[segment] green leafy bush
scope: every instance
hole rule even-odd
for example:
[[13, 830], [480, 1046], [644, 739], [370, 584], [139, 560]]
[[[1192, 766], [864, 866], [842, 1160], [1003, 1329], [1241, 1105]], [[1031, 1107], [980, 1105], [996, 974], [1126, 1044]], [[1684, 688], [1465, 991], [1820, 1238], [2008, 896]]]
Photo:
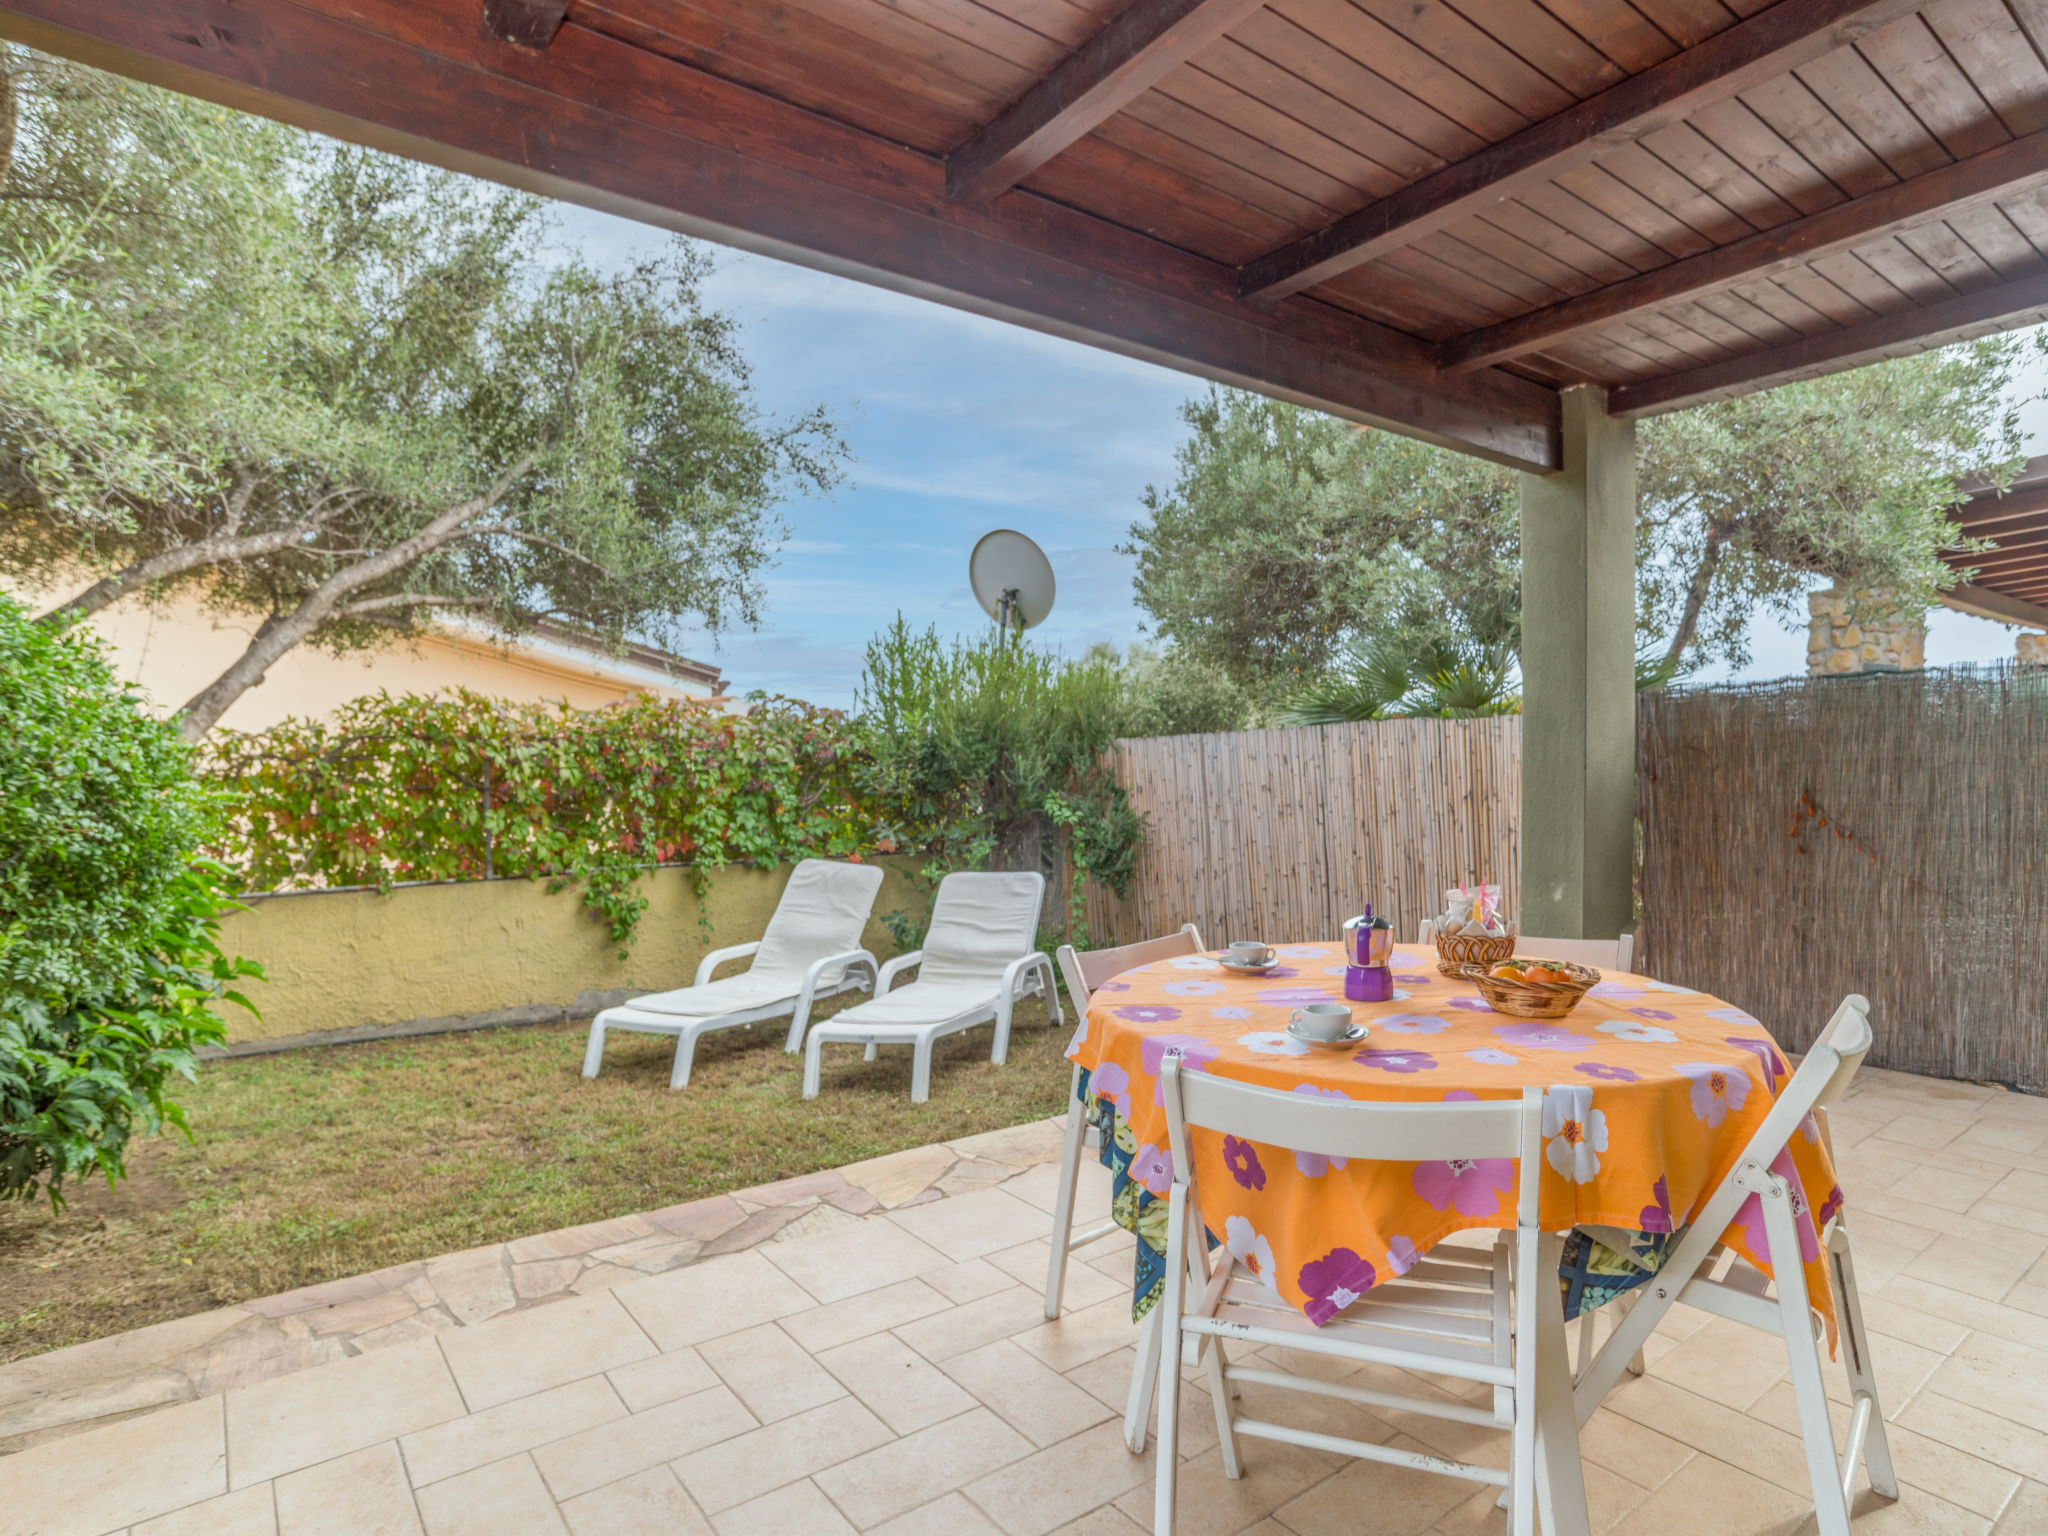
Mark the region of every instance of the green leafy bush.
[[227, 793], [234, 814], [219, 853], [251, 890], [509, 876], [576, 882], [617, 943], [629, 942], [646, 902], [639, 881], [658, 864], [775, 863], [802, 856], [849, 857], [874, 847], [876, 818], [861, 804], [854, 769], [866, 757], [862, 734], [837, 713], [782, 699], [763, 701], [746, 715], [641, 697], [599, 710], [581, 712], [559, 703], [517, 703], [461, 691], [446, 697], [370, 695], [342, 706], [331, 723], [288, 720], [259, 734], [217, 733], [208, 746], [208, 771]]
[[224, 958], [216, 942], [219, 917], [229, 906], [223, 869], [193, 857], [215, 826], [210, 796], [193, 778], [188, 751], [115, 677], [95, 645], [81, 631], [39, 628], [13, 601], [0, 596], [0, 1199], [31, 1197], [42, 1187], [61, 1204], [63, 1181], [97, 1169], [115, 1178], [138, 1120], [148, 1133], [185, 1120], [163, 1093], [172, 1076], [192, 1077], [194, 1048], [221, 1039], [225, 1027], [210, 1008], [237, 976], [259, 974], [254, 966]]

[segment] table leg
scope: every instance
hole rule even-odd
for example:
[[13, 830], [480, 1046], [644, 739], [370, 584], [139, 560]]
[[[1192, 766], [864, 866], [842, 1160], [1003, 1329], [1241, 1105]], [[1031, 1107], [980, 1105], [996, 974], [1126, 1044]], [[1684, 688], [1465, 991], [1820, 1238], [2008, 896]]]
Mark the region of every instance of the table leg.
[[1561, 1298], [1556, 1281], [1563, 1241], [1561, 1235], [1543, 1234], [1538, 1272], [1534, 1413], [1537, 1505], [1543, 1531], [1549, 1536], [1588, 1536], [1589, 1522], [1574, 1408], [1571, 1360], [1565, 1334]]

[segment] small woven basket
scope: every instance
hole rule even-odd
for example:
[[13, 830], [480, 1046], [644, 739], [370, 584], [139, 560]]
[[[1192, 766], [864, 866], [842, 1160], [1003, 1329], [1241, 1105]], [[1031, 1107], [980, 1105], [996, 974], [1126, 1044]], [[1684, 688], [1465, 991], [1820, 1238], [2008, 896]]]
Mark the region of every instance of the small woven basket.
[[1495, 1012], [1515, 1017], [1544, 1020], [1561, 1018], [1568, 1014], [1600, 979], [1598, 970], [1564, 961], [1535, 961], [1565, 972], [1573, 978], [1567, 982], [1519, 981], [1491, 975], [1484, 964], [1464, 964], [1451, 973], [1474, 984]]
[[1470, 964], [1484, 966], [1510, 958], [1514, 952], [1515, 935], [1512, 931], [1503, 936], [1435, 934], [1434, 939], [1439, 957], [1439, 970], [1446, 977], [1460, 976], [1459, 967]]

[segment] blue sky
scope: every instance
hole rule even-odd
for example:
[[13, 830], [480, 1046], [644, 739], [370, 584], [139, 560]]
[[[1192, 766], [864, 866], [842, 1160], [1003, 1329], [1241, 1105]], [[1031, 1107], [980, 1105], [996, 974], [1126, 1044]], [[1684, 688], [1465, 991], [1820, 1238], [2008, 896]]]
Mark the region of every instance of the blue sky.
[[[978, 536], [994, 527], [1019, 528], [1048, 550], [1060, 588], [1055, 613], [1034, 635], [1074, 653], [1101, 639], [1125, 646], [1142, 635], [1143, 617], [1131, 599], [1131, 559], [1116, 553], [1147, 485], [1172, 482], [1181, 402], [1206, 387], [1201, 380], [1068, 341], [756, 255], [713, 247], [718, 264], [705, 297], [740, 319], [758, 398], [771, 413], [793, 415], [822, 402], [841, 426], [853, 450], [847, 482], [830, 498], [796, 499], [785, 508], [793, 535], [765, 583], [768, 601], [760, 630], [698, 637], [683, 648], [722, 667], [735, 690], [767, 689], [841, 707], [851, 702], [866, 640], [897, 613], [951, 635], [986, 625], [967, 587], [967, 558]], [[656, 230], [582, 208], [559, 208], [558, 240], [603, 267], [667, 240]], [[1941, 609], [1930, 620], [1927, 654], [1931, 665], [2011, 656], [2011, 630]], [[1806, 639], [1765, 614], [1752, 626], [1752, 663], [1739, 675], [1763, 679], [1803, 671]], [[2033, 453], [2048, 445], [2048, 411], [2028, 411]]]

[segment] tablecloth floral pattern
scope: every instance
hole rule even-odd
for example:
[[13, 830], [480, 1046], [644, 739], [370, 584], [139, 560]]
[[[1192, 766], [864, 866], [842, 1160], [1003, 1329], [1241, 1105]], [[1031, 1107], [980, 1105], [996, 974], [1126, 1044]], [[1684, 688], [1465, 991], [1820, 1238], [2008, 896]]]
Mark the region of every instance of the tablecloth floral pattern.
[[[1493, 1012], [1474, 988], [1439, 975], [1434, 955], [1409, 947], [1394, 950], [1395, 1001], [1351, 1006], [1371, 1033], [1357, 1049], [1314, 1049], [1285, 1032], [1292, 1010], [1306, 1002], [1342, 1000], [1343, 957], [1338, 945], [1281, 945], [1278, 966], [1257, 979], [1225, 972], [1215, 955], [1182, 955], [1131, 970], [1099, 987], [1066, 1053], [1084, 1068], [1081, 1091], [1113, 1175], [1115, 1220], [1139, 1236], [1134, 1314], [1147, 1312], [1162, 1290], [1166, 1201], [1173, 1173], [1157, 1076], [1164, 1055], [1178, 1051], [1184, 1067], [1303, 1094], [1396, 1101], [1513, 1097], [1527, 1085], [1544, 1088], [1542, 1220], [1547, 1229], [1617, 1228], [1610, 1250], [1579, 1243], [1567, 1256], [1567, 1315], [1611, 1299], [1654, 1271], [1671, 1241], [1725, 1176], [1790, 1075], [1786, 1060], [1757, 1019], [1710, 996], [1631, 975], [1608, 974], [1568, 1017], [1551, 1023], [1519, 1020]], [[1243, 1261], [1269, 1291], [1320, 1324], [1456, 1230], [1514, 1225], [1516, 1172], [1512, 1160], [1359, 1164], [1197, 1132], [1193, 1142], [1209, 1240]], [[1810, 1296], [1834, 1324], [1819, 1234], [1843, 1200], [1817, 1126], [1809, 1119], [1773, 1167], [1792, 1187]], [[1772, 1259], [1757, 1197], [1751, 1196], [1722, 1240], [1767, 1272]]]

